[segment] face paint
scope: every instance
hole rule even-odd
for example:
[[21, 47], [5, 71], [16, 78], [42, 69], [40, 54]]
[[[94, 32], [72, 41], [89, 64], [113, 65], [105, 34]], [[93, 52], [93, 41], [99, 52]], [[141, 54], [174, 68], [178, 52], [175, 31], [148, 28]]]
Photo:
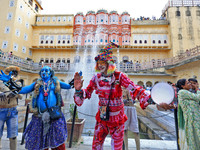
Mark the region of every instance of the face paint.
[[42, 79], [46, 79], [51, 77], [51, 71], [50, 67], [45, 66], [45, 68], [44, 66], [41, 70], [41, 74], [40, 74]]
[[98, 61], [97, 64], [98, 62], [98, 67], [101, 73], [104, 73], [106, 71], [107, 67], [107, 62], [103, 61]]

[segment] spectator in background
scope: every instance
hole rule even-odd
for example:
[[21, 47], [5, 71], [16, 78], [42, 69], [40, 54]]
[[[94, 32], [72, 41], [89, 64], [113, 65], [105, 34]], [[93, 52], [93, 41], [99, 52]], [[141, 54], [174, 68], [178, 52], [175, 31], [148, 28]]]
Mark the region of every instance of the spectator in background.
[[194, 78], [189, 78], [188, 80], [191, 84], [192, 89], [191, 87], [190, 92], [194, 93], [198, 92], [196, 90], [196, 85], [199, 89], [199, 86], [198, 81]]
[[180, 89], [178, 93], [178, 116], [179, 136], [179, 143], [180, 149], [199, 150], [200, 148], [200, 105], [199, 107], [200, 99], [200, 92], [198, 88], [198, 84], [195, 84], [193, 85], [195, 89], [196, 93], [196, 94], [189, 91], [192, 87], [191, 82], [185, 79], [181, 79], [177, 81], [177, 87]]
[[191, 55], [191, 51], [187, 49], [186, 52], [187, 56], [190, 56]]
[[10, 61], [13, 55], [12, 52], [13, 51], [9, 52], [8, 57]]
[[140, 150], [140, 139], [138, 123], [137, 113], [136, 109], [134, 105], [135, 101], [132, 100], [129, 92], [126, 88], [122, 88], [123, 94], [124, 110], [124, 112], [128, 118], [128, 119], [125, 123], [124, 132], [124, 136], [125, 150], [128, 150], [128, 131], [129, 129], [132, 133], [133, 132], [135, 140], [136, 145], [136, 149], [139, 150]]

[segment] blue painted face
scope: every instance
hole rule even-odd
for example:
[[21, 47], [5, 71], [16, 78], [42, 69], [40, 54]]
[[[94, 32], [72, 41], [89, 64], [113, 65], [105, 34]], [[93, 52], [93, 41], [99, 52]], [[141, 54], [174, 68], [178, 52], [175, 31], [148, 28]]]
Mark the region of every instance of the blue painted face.
[[47, 66], [45, 66], [41, 69], [40, 74], [40, 75], [42, 79], [46, 79], [50, 78], [52, 74], [51, 73], [51, 68]]

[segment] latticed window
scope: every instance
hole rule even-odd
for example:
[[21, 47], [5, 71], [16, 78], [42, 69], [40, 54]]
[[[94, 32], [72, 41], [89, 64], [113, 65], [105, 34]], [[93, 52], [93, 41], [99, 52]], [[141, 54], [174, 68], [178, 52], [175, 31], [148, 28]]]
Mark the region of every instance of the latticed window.
[[200, 16], [200, 10], [197, 10], [196, 13], [197, 16]]
[[50, 43], [53, 44], [54, 38], [54, 36], [50, 36]]
[[40, 38], [40, 44], [43, 44], [44, 42], [44, 36], [43, 34]]
[[191, 16], [191, 14], [190, 10], [187, 10], [186, 12], [186, 16]]
[[58, 35], [58, 39], [56, 40], [58, 40], [58, 44], [62, 43], [61, 42], [61, 35]]
[[178, 40], [182, 40], [182, 35], [180, 34], [178, 34]]
[[66, 42], [66, 35], [63, 35], [62, 40], [63, 44], [67, 43]]
[[44, 43], [48, 44], [49, 40], [48, 42], [49, 39], [49, 36], [47, 34], [45, 37], [46, 42]]
[[50, 63], [54, 63], [54, 59], [52, 57], [50, 60]]
[[12, 7], [14, 6], [14, 0], [10, 0], [10, 2], [9, 6]]
[[181, 14], [179, 10], [177, 11], [176, 12], [176, 16], [180, 16]]

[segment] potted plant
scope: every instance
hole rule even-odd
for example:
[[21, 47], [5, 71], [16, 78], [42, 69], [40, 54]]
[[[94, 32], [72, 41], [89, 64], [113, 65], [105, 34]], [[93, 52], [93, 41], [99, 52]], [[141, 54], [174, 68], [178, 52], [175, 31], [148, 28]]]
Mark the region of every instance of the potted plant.
[[[75, 120], [73, 132], [73, 137], [72, 142], [78, 142], [81, 138], [81, 136], [83, 129], [85, 121], [85, 119], [79, 119], [78, 117], [78, 113], [76, 110], [75, 116]], [[71, 105], [70, 103], [69, 113], [70, 111], [70, 116], [71, 116], [67, 121], [67, 126], [68, 136], [67, 141], [69, 141], [71, 136], [72, 123], [74, 111], [75, 105], [73, 102]]]

